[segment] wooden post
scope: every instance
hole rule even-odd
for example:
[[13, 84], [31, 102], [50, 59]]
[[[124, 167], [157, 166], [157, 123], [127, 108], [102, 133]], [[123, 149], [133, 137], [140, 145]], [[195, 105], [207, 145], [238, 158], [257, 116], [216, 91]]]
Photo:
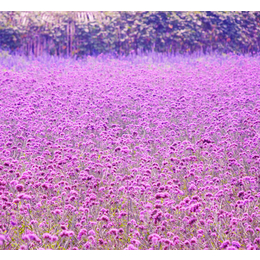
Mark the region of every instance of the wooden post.
[[37, 35], [37, 49], [38, 57], [40, 54], [40, 37], [41, 36]]
[[42, 47], [41, 42], [41, 37], [39, 34], [39, 39], [38, 43], [39, 47], [39, 54], [41, 57], [42, 54], [42, 50], [41, 52]]
[[46, 37], [44, 37], [43, 40], [43, 51], [46, 52]]
[[69, 24], [67, 24], [67, 49], [66, 47], [67, 53], [67, 58], [69, 55]]
[[70, 50], [69, 48], [70, 57], [72, 54], [72, 43], [71, 39], [72, 29], [72, 24], [70, 21], [69, 28], [69, 39], [70, 45], [69, 43]]
[[38, 34], [35, 38], [35, 45], [36, 57], [39, 55], [38, 50]]
[[29, 41], [29, 56], [31, 56], [32, 49], [31, 38]]

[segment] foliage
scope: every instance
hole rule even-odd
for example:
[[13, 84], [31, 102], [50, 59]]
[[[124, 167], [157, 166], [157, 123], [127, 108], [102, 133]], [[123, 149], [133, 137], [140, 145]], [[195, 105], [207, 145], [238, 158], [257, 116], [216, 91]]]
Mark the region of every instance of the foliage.
[[259, 51], [260, 35], [260, 13], [256, 11], [250, 12], [218, 12], [214, 11], [200, 12], [151, 11], [147, 12], [133, 11], [126, 11], [122, 12], [0, 12], [0, 45], [2, 49], [8, 49], [12, 51], [20, 50], [28, 55], [32, 54], [39, 55], [43, 52], [59, 55], [83, 56], [111, 52], [126, 55], [134, 51], [136, 54], [139, 50], [143, 52], [154, 51], [168, 53], [192, 53], [200, 51], [207, 54], [212, 51], [242, 53], [253, 53]]

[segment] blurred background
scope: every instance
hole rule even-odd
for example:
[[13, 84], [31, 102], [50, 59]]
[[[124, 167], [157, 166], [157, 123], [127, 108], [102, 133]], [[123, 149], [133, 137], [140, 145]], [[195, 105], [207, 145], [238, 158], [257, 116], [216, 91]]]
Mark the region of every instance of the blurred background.
[[88, 55], [96, 55], [110, 53], [122, 56], [127, 56], [132, 53], [136, 54], [153, 52], [171, 54], [190, 54], [194, 53], [209, 54], [214, 53], [255, 54], [259, 52], [260, 46], [260, 11], [237, 11], [232, 12], [204, 11], [200, 12], [160, 11], [88, 12], [83, 11], [77, 12], [40, 12], [0, 11], [0, 49], [10, 53], [36, 57], [46, 54], [65, 57], [82, 57]]

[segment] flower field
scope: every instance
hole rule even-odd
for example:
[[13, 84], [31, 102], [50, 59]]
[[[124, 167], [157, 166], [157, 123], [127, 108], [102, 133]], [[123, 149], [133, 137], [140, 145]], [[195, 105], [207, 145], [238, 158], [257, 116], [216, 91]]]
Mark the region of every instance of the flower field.
[[89, 58], [86, 62], [80, 61], [44, 63], [34, 60], [19, 70], [13, 70], [0, 65], [0, 250], [30, 249], [77, 250], [160, 250], [255, 250], [260, 249], [260, 87], [260, 57], [230, 56], [223, 58], [180, 59], [174, 63], [132, 62], [128, 60]]

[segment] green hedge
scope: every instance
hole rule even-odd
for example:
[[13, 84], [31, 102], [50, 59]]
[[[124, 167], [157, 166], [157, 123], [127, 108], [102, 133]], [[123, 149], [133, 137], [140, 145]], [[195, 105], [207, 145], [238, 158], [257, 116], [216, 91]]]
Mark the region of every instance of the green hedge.
[[207, 53], [214, 51], [241, 53], [259, 53], [260, 41], [260, 13], [256, 11], [252, 12], [177, 12], [173, 11], [159, 12], [128, 12], [0, 12], [0, 48], [15, 51], [20, 51], [27, 55], [33, 54], [37, 56], [45, 52], [56, 55], [75, 55], [79, 56], [103, 53], [115, 53], [127, 55], [132, 52], [140, 51], [144, 52], [189, 53], [200, 51]]

